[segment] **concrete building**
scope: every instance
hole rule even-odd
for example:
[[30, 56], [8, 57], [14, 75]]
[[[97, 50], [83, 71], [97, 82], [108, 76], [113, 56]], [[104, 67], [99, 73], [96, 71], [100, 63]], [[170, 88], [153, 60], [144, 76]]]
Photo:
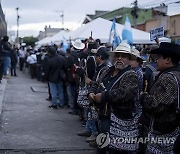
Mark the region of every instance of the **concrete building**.
[[180, 25], [180, 14], [172, 16], [170, 16], [169, 31], [168, 29], [167, 35], [169, 35], [173, 42], [180, 44], [180, 27], [179, 29]]
[[3, 36], [7, 35], [7, 24], [5, 20], [5, 16], [2, 9], [1, 4], [1, 0], [0, 1], [0, 37], [4, 37]]
[[[83, 22], [83, 24], [85, 24], [99, 17], [109, 20], [111, 20], [111, 21], [115, 18], [117, 23], [124, 24], [126, 16], [128, 15], [129, 18], [132, 26], [133, 28], [134, 21], [133, 12], [133, 8], [131, 8], [124, 7], [111, 11], [95, 11], [95, 14], [87, 14]], [[138, 15], [136, 21], [138, 23], [143, 23], [148, 20], [150, 20], [154, 18], [154, 16], [157, 16], [157, 14], [165, 14], [161, 12], [160, 11], [162, 10], [149, 9], [145, 9], [139, 8], [137, 11]]]
[[[167, 12], [168, 6], [164, 5], [166, 4], [162, 4], [159, 6], [154, 8], [148, 9], [144, 9], [138, 8], [137, 27], [137, 29], [142, 30], [148, 32], [152, 29], [163, 26], [165, 31], [165, 36], [171, 38], [172, 42], [174, 42], [180, 44], [180, 14], [171, 16], [167, 16]], [[85, 24], [99, 17], [112, 21], [115, 17], [117, 23], [124, 24], [125, 18], [127, 14], [129, 18], [132, 26], [133, 27], [134, 20], [133, 19], [133, 13], [132, 15], [133, 8], [128, 8], [124, 7], [111, 11], [95, 11], [95, 14], [87, 14], [83, 22], [83, 24]]]
[[50, 37], [54, 35], [60, 31], [60, 30], [64, 30], [61, 28], [51, 28], [50, 24], [49, 26], [46, 25], [44, 29], [44, 31], [40, 31], [38, 36], [38, 40], [40, 40], [46, 37]]
[[164, 28], [165, 36], [171, 38], [172, 42], [180, 44], [180, 31], [179, 26], [180, 28], [180, 14], [176, 14], [178, 15], [168, 16], [160, 16], [151, 20], [148, 20], [141, 24], [139, 24], [137, 28], [144, 31], [149, 32], [150, 32], [150, 30], [158, 27], [162, 27], [163, 26]]

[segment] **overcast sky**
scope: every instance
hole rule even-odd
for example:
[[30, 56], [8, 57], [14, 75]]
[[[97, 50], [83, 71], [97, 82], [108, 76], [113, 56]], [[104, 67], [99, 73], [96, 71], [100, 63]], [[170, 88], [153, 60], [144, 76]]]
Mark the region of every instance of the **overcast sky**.
[[[37, 36], [39, 31], [43, 31], [46, 24], [47, 25], [51, 25], [52, 28], [62, 28], [62, 19], [60, 16], [63, 10], [64, 14], [64, 28], [68, 28], [72, 30], [77, 29], [75, 28], [80, 27], [82, 22], [87, 14], [94, 14], [96, 10], [102, 10], [111, 11], [123, 7], [132, 7], [131, 3], [135, 0], [1, 0], [1, 4], [3, 9], [8, 26], [8, 30], [16, 31], [17, 18], [17, 14], [16, 9], [18, 6], [19, 10], [20, 19], [19, 21], [20, 25], [19, 29], [20, 29], [20, 37], [27, 36], [31, 36], [29, 35]], [[165, 2], [165, 5], [178, 0], [142, 0], [138, 0], [138, 6], [144, 8], [154, 6], [158, 6], [161, 2]], [[180, 4], [172, 4], [167, 6], [169, 6], [168, 13], [170, 15], [180, 13]]]

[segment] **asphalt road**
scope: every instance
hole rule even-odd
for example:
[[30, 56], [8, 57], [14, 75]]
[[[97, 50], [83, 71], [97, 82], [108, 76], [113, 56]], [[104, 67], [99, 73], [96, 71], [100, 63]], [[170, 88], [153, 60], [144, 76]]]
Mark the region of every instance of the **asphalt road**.
[[4, 79], [3, 84], [0, 85], [1, 89], [5, 85], [4, 91], [4, 95], [1, 95], [0, 101], [2, 108], [0, 128], [0, 153], [19, 154], [36, 154], [40, 153], [57, 154], [95, 154], [95, 149], [91, 148], [85, 141], [86, 138], [77, 136], [77, 132], [83, 129], [77, 115], [71, 115], [67, 112], [71, 111], [67, 108], [63, 109], [57, 109], [57, 110], [48, 108], [49, 102], [45, 100], [48, 96], [47, 91], [47, 87], [46, 83], [41, 82], [34, 79], [30, 79], [30, 75], [28, 73], [18, 72], [18, 77], [11, 77], [11, 79], [5, 80]]

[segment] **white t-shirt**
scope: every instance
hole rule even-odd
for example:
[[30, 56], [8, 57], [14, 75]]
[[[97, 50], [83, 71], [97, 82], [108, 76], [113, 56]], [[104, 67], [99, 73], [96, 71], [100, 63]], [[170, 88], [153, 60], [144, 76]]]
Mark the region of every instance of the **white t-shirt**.
[[28, 56], [26, 61], [30, 64], [34, 64], [37, 63], [37, 58], [35, 54], [30, 55]]
[[24, 58], [25, 58], [25, 56], [26, 52], [23, 50], [21, 49], [17, 52], [19, 53], [19, 57]]

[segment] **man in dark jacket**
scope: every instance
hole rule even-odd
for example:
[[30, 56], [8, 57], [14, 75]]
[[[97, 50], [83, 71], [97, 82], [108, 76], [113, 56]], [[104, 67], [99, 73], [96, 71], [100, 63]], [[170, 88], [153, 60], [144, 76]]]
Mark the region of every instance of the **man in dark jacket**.
[[[150, 51], [150, 54], [158, 54], [157, 65], [157, 70], [160, 72], [150, 88], [149, 92], [142, 94], [142, 105], [145, 113], [146, 113], [150, 116], [151, 122], [150, 130], [148, 130], [148, 135], [150, 138], [147, 144], [147, 153], [173, 153], [173, 143], [177, 137], [179, 132], [179, 113], [177, 112], [179, 107], [179, 99], [180, 93], [179, 89], [180, 81], [180, 69], [178, 63], [180, 60], [180, 45], [164, 42], [162, 42], [159, 48]], [[150, 142], [154, 138], [167, 138], [174, 141], [171, 142]]]
[[[99, 118], [98, 123], [99, 133], [106, 133], [110, 132], [111, 138], [109, 146], [110, 147], [117, 150], [111, 150], [114, 152], [120, 153], [120, 151], [126, 153], [129, 151], [133, 151], [137, 150], [138, 146], [137, 144], [130, 144], [114, 142], [113, 137], [117, 139], [122, 139], [129, 137], [137, 137], [138, 132], [137, 127], [133, 122], [134, 118], [135, 98], [138, 92], [138, 83], [137, 74], [132, 70], [130, 66], [131, 50], [130, 46], [126, 43], [122, 42], [116, 49], [115, 51], [110, 51], [113, 57], [113, 62], [114, 66], [102, 73], [99, 77], [98, 81], [94, 83], [89, 91], [89, 95], [88, 96], [89, 100], [93, 102], [99, 109], [98, 114]], [[106, 152], [106, 149], [101, 149], [100, 152], [102, 154]], [[111, 120], [111, 125], [110, 124]]]
[[[55, 109], [57, 108], [57, 106], [62, 107], [64, 106], [64, 96], [63, 83], [65, 79], [65, 70], [64, 72], [65, 66], [65, 59], [61, 56], [56, 53], [57, 52], [55, 48], [50, 46], [49, 51], [51, 58], [49, 58], [47, 62], [47, 66], [45, 72], [45, 78], [49, 83], [51, 96], [52, 96], [51, 106], [48, 107]], [[57, 101], [57, 94], [60, 102], [58, 104]]]
[[[97, 66], [96, 71], [95, 71], [93, 79], [91, 79], [88, 77], [84, 78], [86, 79], [86, 83], [89, 87], [94, 84], [92, 83], [95, 82], [96, 82], [100, 75], [101, 74], [106, 70], [109, 68], [107, 60], [108, 60], [109, 56], [107, 49], [105, 46], [101, 46], [96, 50], [95, 51], [95, 58]], [[90, 146], [94, 146], [96, 144], [94, 144], [97, 134], [96, 121], [97, 120], [93, 118], [92, 115], [94, 107], [92, 103], [91, 105], [88, 109], [88, 114], [86, 115], [89, 115], [87, 120], [86, 123], [85, 131], [78, 132], [78, 135], [81, 136], [89, 136], [90, 133], [91, 135], [90, 137], [85, 140], [90, 143]]]

